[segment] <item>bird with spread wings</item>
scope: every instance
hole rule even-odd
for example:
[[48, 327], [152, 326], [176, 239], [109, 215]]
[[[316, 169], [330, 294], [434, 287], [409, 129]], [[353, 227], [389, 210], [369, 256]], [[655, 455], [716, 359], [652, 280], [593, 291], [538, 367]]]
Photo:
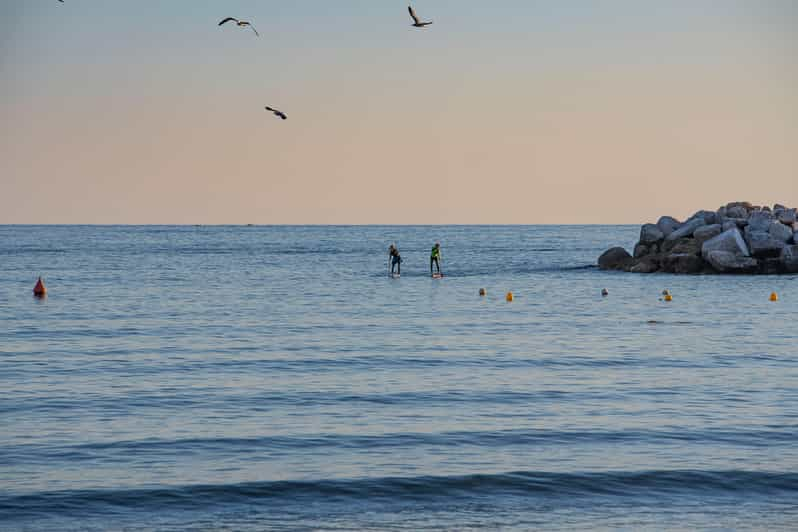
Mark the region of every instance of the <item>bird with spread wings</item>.
[[413, 22], [412, 26], [420, 28], [430, 25], [434, 22], [430, 21], [421, 21], [416, 14], [412, 6], [408, 6], [408, 10], [410, 15], [414, 22]]
[[276, 116], [282, 119], [282, 120], [286, 120], [287, 116], [283, 112], [268, 106], [266, 106], [265, 109], [271, 112]]
[[260, 36], [253, 24], [248, 21], [240, 20], [233, 17], [227, 17], [219, 22], [217, 26], [221, 26], [230, 21], [235, 22], [237, 26], [242, 27], [248, 27], [252, 29], [256, 36]]

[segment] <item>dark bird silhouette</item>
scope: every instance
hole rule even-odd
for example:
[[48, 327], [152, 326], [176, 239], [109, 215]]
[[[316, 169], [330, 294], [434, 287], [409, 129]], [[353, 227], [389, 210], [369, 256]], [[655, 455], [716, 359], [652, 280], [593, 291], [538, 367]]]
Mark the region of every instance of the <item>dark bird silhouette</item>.
[[282, 119], [282, 120], [286, 120], [287, 116], [282, 112], [273, 108], [266, 106], [265, 109], [271, 112], [276, 116]]
[[420, 28], [430, 25], [434, 22], [430, 21], [426, 21], [422, 22], [418, 17], [411, 6], [408, 6], [408, 10], [410, 15], [414, 22], [412, 26]]
[[241, 20], [231, 17], [227, 17], [219, 22], [217, 26], [221, 26], [228, 22], [232, 21], [236, 23], [237, 26], [242, 27], [250, 27], [257, 36], [259, 36], [259, 34], [255, 28], [250, 22]]

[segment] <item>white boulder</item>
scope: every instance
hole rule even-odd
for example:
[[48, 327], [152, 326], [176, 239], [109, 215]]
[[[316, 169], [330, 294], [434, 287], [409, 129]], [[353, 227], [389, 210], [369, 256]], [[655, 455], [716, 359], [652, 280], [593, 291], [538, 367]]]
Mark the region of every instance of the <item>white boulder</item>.
[[704, 242], [701, 249], [702, 255], [706, 261], [710, 251], [723, 251], [742, 256], [750, 256], [748, 248], [739, 230], [735, 227], [724, 232]]

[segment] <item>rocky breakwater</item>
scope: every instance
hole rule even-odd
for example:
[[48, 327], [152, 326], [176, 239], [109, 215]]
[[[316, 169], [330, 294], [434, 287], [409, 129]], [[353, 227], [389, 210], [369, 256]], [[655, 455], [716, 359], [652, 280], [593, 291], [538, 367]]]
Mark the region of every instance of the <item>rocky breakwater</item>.
[[621, 247], [610, 248], [598, 258], [598, 264], [601, 269], [646, 273], [662, 272], [695, 274], [706, 273], [731, 273], [764, 274], [798, 273], [798, 216], [795, 209], [776, 204], [772, 207], [754, 206], [747, 202], [734, 202], [721, 207], [716, 211], [699, 211], [683, 222], [669, 216], [662, 216], [656, 224], [645, 224], [641, 227], [639, 240], [631, 254]]

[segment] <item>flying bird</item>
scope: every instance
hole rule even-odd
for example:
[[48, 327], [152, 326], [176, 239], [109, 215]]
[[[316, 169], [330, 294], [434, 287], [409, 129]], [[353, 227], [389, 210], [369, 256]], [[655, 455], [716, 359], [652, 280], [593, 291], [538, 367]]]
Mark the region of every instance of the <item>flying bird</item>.
[[217, 26], [221, 26], [228, 22], [232, 21], [236, 23], [240, 27], [250, 27], [257, 36], [259, 36], [259, 34], [255, 28], [250, 22], [241, 20], [231, 17], [227, 17], [219, 22]]
[[408, 10], [410, 15], [414, 22], [411, 26], [421, 28], [430, 25], [434, 22], [431, 21], [426, 21], [424, 22], [420, 21], [414, 10], [412, 6], [408, 6]]
[[265, 109], [271, 112], [276, 116], [282, 119], [282, 120], [286, 120], [287, 116], [282, 112], [273, 108], [266, 106]]

